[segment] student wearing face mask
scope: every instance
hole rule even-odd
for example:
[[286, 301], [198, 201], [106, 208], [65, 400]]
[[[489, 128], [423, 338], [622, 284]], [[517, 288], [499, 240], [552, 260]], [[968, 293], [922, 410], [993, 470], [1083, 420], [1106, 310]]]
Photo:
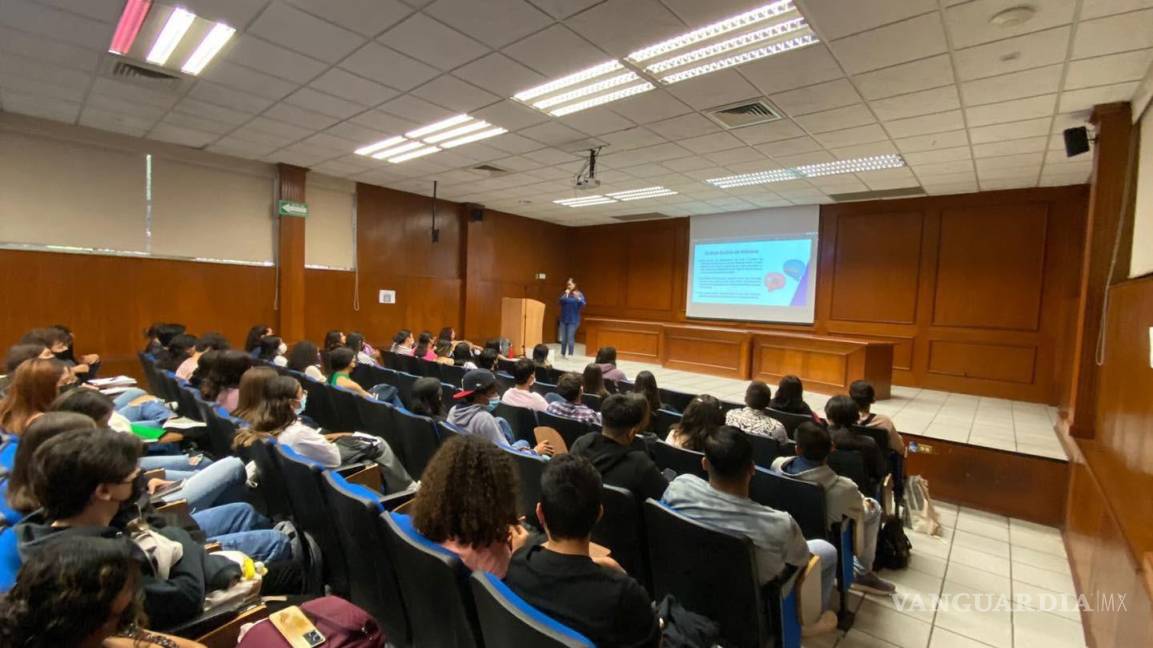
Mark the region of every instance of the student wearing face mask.
[[288, 351], [288, 347], [280, 337], [270, 335], [260, 339], [257, 349], [257, 359], [266, 362], [282, 367], [287, 367], [287, 359], [285, 355]]
[[[514, 441], [509, 423], [490, 414], [500, 402], [497, 392], [495, 375], [491, 371], [484, 369], [474, 369], [466, 373], [462, 380], [462, 390], [453, 395], [457, 402], [448, 413], [447, 421], [461, 430], [465, 434], [484, 438], [495, 444], [521, 449], [527, 449], [531, 447], [527, 441], [523, 440]], [[531, 448], [536, 454], [553, 455], [554, 449], [546, 440]]]

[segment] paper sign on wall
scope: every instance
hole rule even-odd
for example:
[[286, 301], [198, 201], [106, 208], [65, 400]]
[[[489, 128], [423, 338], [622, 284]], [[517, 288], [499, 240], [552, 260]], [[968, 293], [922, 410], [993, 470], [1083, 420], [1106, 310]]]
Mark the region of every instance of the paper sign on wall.
[[380, 304], [396, 304], [396, 290], [382, 290], [379, 290], [378, 300]]

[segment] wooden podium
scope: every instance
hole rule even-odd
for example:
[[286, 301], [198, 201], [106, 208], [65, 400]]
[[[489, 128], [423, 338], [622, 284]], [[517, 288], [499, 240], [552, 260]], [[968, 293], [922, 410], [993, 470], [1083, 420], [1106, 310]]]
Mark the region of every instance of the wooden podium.
[[522, 355], [525, 351], [542, 342], [543, 336], [543, 324], [545, 308], [544, 303], [533, 299], [504, 297], [502, 301], [500, 335], [510, 341], [510, 354]]

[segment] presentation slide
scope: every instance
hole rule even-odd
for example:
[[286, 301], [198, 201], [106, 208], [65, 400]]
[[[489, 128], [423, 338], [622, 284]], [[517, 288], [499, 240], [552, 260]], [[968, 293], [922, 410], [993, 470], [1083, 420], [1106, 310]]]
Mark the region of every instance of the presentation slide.
[[818, 237], [819, 211], [813, 206], [692, 217], [687, 308], [688, 317], [697, 317], [792, 323], [811, 323], [814, 317], [815, 265]]

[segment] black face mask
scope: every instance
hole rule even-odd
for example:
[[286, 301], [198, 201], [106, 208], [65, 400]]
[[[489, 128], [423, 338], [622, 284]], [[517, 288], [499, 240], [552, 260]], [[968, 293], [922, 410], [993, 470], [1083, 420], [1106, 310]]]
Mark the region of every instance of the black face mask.
[[67, 360], [71, 359], [71, 354], [70, 349], [66, 349], [61, 352], [54, 352], [53, 354], [56, 359], [61, 360]]
[[119, 509], [114, 519], [112, 526], [121, 527], [125, 526], [130, 522], [141, 516], [144, 507], [147, 503], [147, 484], [143, 476], [139, 476], [132, 484], [132, 490], [130, 496], [126, 499], [120, 502]]

